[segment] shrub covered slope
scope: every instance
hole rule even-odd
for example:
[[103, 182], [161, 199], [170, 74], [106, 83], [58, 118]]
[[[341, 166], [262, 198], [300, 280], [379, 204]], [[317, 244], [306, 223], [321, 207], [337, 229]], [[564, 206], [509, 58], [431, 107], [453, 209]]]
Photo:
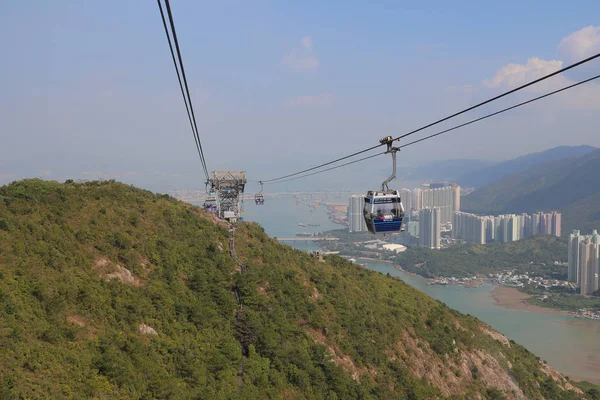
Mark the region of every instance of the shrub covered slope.
[[334, 256], [321, 264], [308, 255], [275, 242], [256, 224], [239, 223], [236, 235], [237, 256], [246, 263], [245, 273], [229, 256], [228, 228], [193, 206], [114, 182], [65, 183], [25, 180], [0, 188], [0, 399], [25, 398], [194, 398], [217, 399], [242, 398], [336, 399], [437, 398], [580, 398], [585, 395], [535, 356], [473, 317], [461, 315], [400, 281], [360, 268]]
[[397, 255], [396, 260], [403, 269], [430, 278], [441, 277], [461, 277], [492, 273], [515, 269], [518, 274], [530, 273], [536, 276], [566, 280], [566, 267], [553, 265], [555, 261], [566, 261], [568, 251], [566, 240], [558, 237], [540, 235], [513, 242], [501, 243], [477, 244], [467, 243], [438, 250], [419, 247], [408, 249], [404, 252]]

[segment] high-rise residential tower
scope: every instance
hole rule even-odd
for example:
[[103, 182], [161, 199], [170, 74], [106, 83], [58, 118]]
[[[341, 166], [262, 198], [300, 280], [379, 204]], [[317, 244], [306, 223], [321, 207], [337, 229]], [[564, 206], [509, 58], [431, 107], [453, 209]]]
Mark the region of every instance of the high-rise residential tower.
[[364, 196], [358, 195], [353, 195], [349, 197], [348, 216], [348, 224], [349, 232], [365, 232], [368, 230], [365, 222], [363, 213], [364, 203]]
[[590, 295], [599, 289], [600, 259], [600, 236], [595, 229], [591, 235], [581, 235], [578, 230], [574, 230], [569, 238], [568, 257], [568, 280], [577, 283], [580, 289], [580, 294], [585, 295]]
[[439, 249], [441, 241], [441, 210], [437, 206], [432, 208], [425, 208], [420, 211], [419, 216], [419, 244], [421, 247], [425, 247]]
[[585, 238], [585, 236], [581, 235], [579, 230], [574, 230], [572, 234], [570, 234], [568, 245], [568, 272], [567, 270], [568, 281], [572, 282], [579, 283], [579, 245]]

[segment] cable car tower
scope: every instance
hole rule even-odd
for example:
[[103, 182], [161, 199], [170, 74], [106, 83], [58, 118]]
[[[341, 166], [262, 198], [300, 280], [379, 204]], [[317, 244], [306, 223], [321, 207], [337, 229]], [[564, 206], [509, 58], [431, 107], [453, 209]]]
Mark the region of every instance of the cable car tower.
[[208, 183], [211, 187], [211, 193], [214, 192], [216, 201], [216, 215], [220, 218], [228, 221], [234, 223], [239, 219], [242, 213], [242, 197], [247, 180], [245, 171], [237, 170], [221, 170], [212, 172], [212, 177]]

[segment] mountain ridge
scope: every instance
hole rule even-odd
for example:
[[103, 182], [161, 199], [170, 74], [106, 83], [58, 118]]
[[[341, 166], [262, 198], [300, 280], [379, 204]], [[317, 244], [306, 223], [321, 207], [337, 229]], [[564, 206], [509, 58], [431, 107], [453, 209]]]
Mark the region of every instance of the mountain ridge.
[[529, 168], [549, 162], [564, 159], [582, 156], [598, 149], [587, 145], [581, 145], [579, 146], [559, 146], [544, 151], [528, 154], [512, 159], [501, 162], [488, 167], [473, 171], [457, 178], [457, 182], [463, 186], [479, 188], [490, 184], [506, 176], [521, 172]]
[[461, 206], [464, 211], [485, 214], [515, 213], [558, 210], [564, 212], [563, 219], [563, 235], [569, 233], [573, 229], [590, 230], [600, 226], [600, 196], [600, 176], [594, 172], [600, 170], [600, 149], [580, 157], [576, 157], [553, 161], [532, 167], [524, 171], [507, 176], [464, 197]]

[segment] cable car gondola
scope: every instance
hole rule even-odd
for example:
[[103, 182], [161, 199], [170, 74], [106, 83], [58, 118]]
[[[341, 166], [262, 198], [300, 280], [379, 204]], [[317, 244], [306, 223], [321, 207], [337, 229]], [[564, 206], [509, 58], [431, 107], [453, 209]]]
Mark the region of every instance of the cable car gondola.
[[263, 184], [261, 180], [260, 182], [261, 188], [260, 192], [255, 194], [255, 204], [258, 205], [264, 205], [264, 195], [262, 194], [263, 188]]
[[396, 152], [400, 149], [392, 147], [393, 139], [389, 136], [380, 140], [380, 143], [387, 144], [388, 148], [386, 153], [392, 153], [393, 165], [393, 171], [391, 176], [383, 182], [380, 191], [368, 191], [366, 195], [363, 212], [367, 228], [370, 232], [375, 234], [379, 233], [398, 232], [402, 231], [402, 223], [404, 216], [404, 210], [398, 190], [389, 190], [388, 183], [394, 179], [396, 175]]
[[216, 213], [217, 211], [217, 206], [216, 201], [215, 192], [211, 191], [208, 196], [205, 200], [204, 205], [204, 209], [209, 212], [212, 213]]

